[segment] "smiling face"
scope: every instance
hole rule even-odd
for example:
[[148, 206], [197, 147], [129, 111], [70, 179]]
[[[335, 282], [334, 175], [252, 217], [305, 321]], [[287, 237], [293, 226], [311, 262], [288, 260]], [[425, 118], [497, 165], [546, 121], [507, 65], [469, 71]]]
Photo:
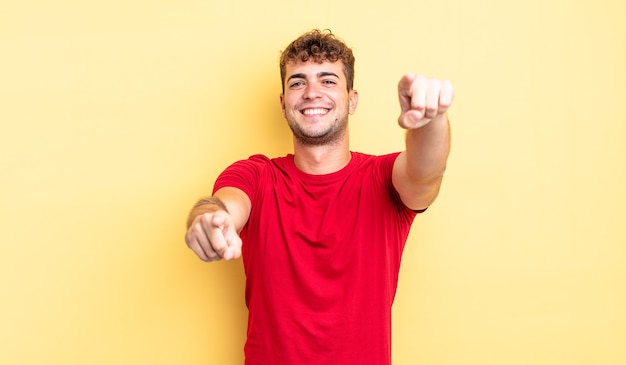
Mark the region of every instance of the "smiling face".
[[358, 93], [354, 90], [348, 90], [342, 61], [317, 63], [313, 61], [306, 62], [291, 62], [286, 65], [284, 92], [280, 98], [282, 111], [297, 141], [305, 145], [324, 145], [336, 143], [347, 137], [348, 116], [354, 113], [358, 100]]

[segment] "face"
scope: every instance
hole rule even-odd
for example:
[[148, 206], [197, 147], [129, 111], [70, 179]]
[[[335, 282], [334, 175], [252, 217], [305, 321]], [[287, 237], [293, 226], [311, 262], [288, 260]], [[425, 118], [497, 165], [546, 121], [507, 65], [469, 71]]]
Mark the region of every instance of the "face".
[[322, 145], [336, 143], [346, 136], [348, 116], [354, 113], [358, 100], [358, 93], [354, 90], [348, 91], [342, 61], [332, 63], [328, 62], [318, 63], [312, 61], [308, 62], [287, 63], [285, 70], [285, 90], [280, 99], [283, 115], [286, 119], [296, 139], [300, 142], [307, 145]]

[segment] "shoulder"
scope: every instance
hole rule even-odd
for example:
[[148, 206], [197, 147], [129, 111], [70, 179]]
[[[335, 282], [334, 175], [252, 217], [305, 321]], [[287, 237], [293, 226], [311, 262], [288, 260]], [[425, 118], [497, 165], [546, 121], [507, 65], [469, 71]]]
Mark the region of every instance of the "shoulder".
[[256, 154], [248, 157], [249, 158], [239, 160], [232, 163], [226, 168], [226, 171], [241, 170], [250, 170], [261, 169], [265, 166], [271, 164], [271, 159], [264, 155], [260, 154]]
[[292, 161], [293, 159], [291, 154], [283, 157], [270, 158], [261, 154], [256, 154], [248, 157], [248, 158], [236, 161], [230, 165], [222, 172], [221, 176], [230, 175], [236, 178], [256, 179], [264, 177], [283, 173], [285, 170], [289, 170], [289, 166], [293, 165]]
[[368, 167], [382, 170], [391, 173], [394, 163], [400, 152], [395, 152], [387, 154], [381, 155], [373, 155], [357, 152], [352, 152], [352, 158], [354, 163], [357, 168], [366, 168]]
[[255, 154], [250, 156], [246, 159], [235, 162], [235, 163], [239, 163], [250, 164], [261, 166], [274, 165], [281, 166], [287, 164], [291, 160], [293, 160], [293, 156], [289, 155], [278, 157], [271, 158], [265, 155], [261, 154]]
[[265, 165], [271, 163], [271, 159], [268, 157], [262, 154], [255, 154], [250, 156], [246, 159], [240, 160], [234, 163], [244, 163], [261, 165]]
[[396, 161], [401, 152], [394, 152], [382, 155], [371, 155], [360, 153], [353, 153], [353, 159], [357, 164], [356, 170], [360, 172], [357, 174], [361, 179], [362, 186], [368, 189], [373, 189], [381, 194], [379, 198], [384, 196], [388, 199], [376, 199], [378, 207], [382, 208], [386, 202], [391, 203], [390, 207], [394, 207], [392, 211], [400, 212], [400, 214], [410, 220], [415, 216], [415, 212], [410, 210], [402, 201], [398, 193], [393, 184], [393, 172]]

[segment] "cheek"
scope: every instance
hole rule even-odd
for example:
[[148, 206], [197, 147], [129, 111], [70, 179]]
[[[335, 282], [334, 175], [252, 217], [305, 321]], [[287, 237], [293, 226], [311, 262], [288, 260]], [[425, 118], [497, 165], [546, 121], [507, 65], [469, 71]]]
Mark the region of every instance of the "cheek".
[[297, 100], [296, 100], [292, 99], [284, 99], [282, 103], [282, 109], [284, 113], [295, 114], [298, 108]]

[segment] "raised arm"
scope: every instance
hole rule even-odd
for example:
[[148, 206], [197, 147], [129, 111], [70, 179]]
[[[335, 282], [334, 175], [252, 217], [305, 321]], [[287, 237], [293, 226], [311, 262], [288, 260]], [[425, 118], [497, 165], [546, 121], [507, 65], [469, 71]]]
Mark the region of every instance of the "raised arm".
[[241, 190], [229, 187], [217, 190], [213, 196], [201, 199], [196, 203], [190, 212], [187, 221], [187, 231], [184, 239], [188, 246], [201, 260], [209, 262], [222, 259], [227, 260], [235, 259], [241, 257], [241, 240], [238, 234], [246, 223], [250, 215], [251, 203], [247, 195]]
[[410, 208], [416, 210], [426, 209], [434, 200], [439, 192], [450, 149], [450, 129], [449, 122], [446, 112], [451, 104], [454, 97], [454, 91], [450, 82], [436, 79], [430, 79], [420, 75], [407, 74], [401, 79], [398, 85], [398, 89], [401, 111], [398, 122], [402, 128], [407, 129], [406, 138], [406, 150], [399, 155], [394, 165], [392, 181], [402, 200]]

